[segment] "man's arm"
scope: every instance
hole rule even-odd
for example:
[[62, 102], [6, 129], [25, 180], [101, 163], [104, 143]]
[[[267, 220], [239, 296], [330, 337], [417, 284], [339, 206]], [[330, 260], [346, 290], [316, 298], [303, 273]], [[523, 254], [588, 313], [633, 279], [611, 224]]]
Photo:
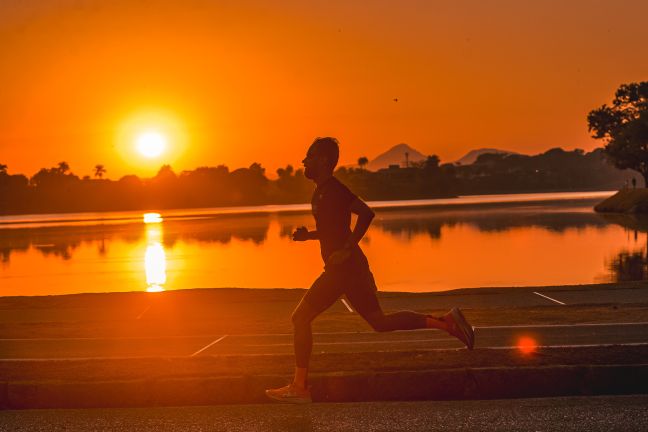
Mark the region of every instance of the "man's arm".
[[358, 198], [356, 198], [351, 204], [350, 208], [353, 213], [359, 215], [352, 233], [345, 243], [345, 248], [350, 248], [359, 243], [367, 231], [375, 215], [375, 214], [365, 202]]
[[358, 215], [358, 217], [354, 228], [351, 234], [344, 244], [343, 248], [332, 253], [327, 260], [326, 265], [337, 265], [342, 263], [350, 256], [352, 247], [358, 244], [367, 231], [369, 226], [375, 215], [373, 211], [361, 200], [359, 198], [355, 198], [352, 202], [350, 208], [352, 212]]
[[292, 237], [294, 241], [298, 241], [315, 240], [319, 239], [318, 233], [316, 230], [312, 231], [308, 231], [306, 227], [303, 226], [298, 228], [293, 232]]

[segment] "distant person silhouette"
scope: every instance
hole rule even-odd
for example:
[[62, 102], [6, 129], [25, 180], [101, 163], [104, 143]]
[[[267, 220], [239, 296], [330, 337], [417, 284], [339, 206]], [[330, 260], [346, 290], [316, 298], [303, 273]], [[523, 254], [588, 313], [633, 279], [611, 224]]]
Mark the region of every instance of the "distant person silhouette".
[[[402, 311], [390, 314], [383, 313], [377, 298], [377, 288], [366, 258], [358, 244], [366, 232], [375, 213], [332, 174], [338, 161], [339, 151], [338, 142], [334, 137], [315, 138], [303, 161], [305, 176], [317, 184], [311, 203], [316, 225], [316, 231], [309, 231], [303, 226], [293, 232], [293, 241], [319, 240], [325, 270], [315, 281], [303, 297], [293, 313], [292, 320], [294, 327], [294, 348], [296, 363], [294, 379], [289, 385], [276, 389], [266, 390], [266, 395], [273, 400], [292, 403], [306, 403], [312, 401], [307, 384], [307, 375], [312, 346], [311, 322], [332, 305], [343, 295], [375, 331], [384, 332], [388, 331], [430, 328], [440, 329], [459, 339], [471, 350], [474, 343], [474, 331], [458, 308], [454, 308], [444, 316], [438, 318], [410, 311]], [[350, 230], [351, 212], [358, 215], [354, 230]]]
[[637, 189], [636, 188], [637, 181], [635, 177], [633, 177], [632, 180], [631, 179], [633, 189]]

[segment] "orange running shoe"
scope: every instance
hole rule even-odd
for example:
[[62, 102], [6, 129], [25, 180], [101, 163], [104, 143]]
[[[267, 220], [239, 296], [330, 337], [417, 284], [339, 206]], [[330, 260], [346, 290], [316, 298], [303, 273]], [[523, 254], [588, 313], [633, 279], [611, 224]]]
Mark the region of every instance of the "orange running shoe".
[[457, 338], [463, 342], [469, 350], [472, 350], [474, 346], [474, 328], [468, 323], [460, 309], [455, 307], [449, 312], [443, 316], [443, 320], [448, 324], [448, 333]]
[[265, 391], [266, 396], [272, 400], [284, 403], [301, 404], [311, 403], [312, 401], [310, 391], [307, 389], [302, 389], [297, 387], [290, 383], [289, 385], [275, 389], [269, 389]]

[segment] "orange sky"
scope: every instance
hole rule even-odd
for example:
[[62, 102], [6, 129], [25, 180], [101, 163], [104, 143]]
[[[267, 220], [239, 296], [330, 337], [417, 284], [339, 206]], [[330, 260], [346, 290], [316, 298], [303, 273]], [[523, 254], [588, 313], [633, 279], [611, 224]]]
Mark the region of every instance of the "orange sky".
[[[644, 55], [648, 32], [648, 4], [644, 1], [380, 1], [260, 1], [18, 0], [0, 2], [0, 162], [9, 165], [9, 172], [32, 174], [65, 159], [77, 175], [91, 174], [94, 164], [105, 164], [110, 179], [131, 173], [149, 177], [162, 163], [170, 163], [176, 171], [223, 163], [234, 169], [258, 161], [271, 171], [287, 163], [298, 164], [313, 136], [334, 135], [341, 139], [343, 164], [352, 163], [360, 156], [372, 157], [403, 141], [424, 153], [439, 155], [444, 162], [455, 160], [473, 148], [493, 147], [534, 154], [555, 146], [590, 150], [599, 145], [587, 135], [586, 112], [610, 100], [619, 84], [648, 79], [648, 56]], [[134, 152], [134, 138], [141, 129], [157, 129], [169, 137], [169, 153], [149, 162]]]

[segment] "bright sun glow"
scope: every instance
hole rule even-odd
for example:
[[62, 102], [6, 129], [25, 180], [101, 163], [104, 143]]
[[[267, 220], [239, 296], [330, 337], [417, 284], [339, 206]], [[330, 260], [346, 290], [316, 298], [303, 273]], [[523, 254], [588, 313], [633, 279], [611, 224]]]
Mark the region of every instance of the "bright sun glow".
[[160, 223], [163, 221], [162, 216], [158, 213], [145, 213], [143, 216], [143, 220], [145, 224]]
[[139, 153], [148, 158], [154, 158], [160, 156], [166, 149], [166, 137], [158, 132], [150, 131], [142, 133], [137, 137], [136, 146]]

